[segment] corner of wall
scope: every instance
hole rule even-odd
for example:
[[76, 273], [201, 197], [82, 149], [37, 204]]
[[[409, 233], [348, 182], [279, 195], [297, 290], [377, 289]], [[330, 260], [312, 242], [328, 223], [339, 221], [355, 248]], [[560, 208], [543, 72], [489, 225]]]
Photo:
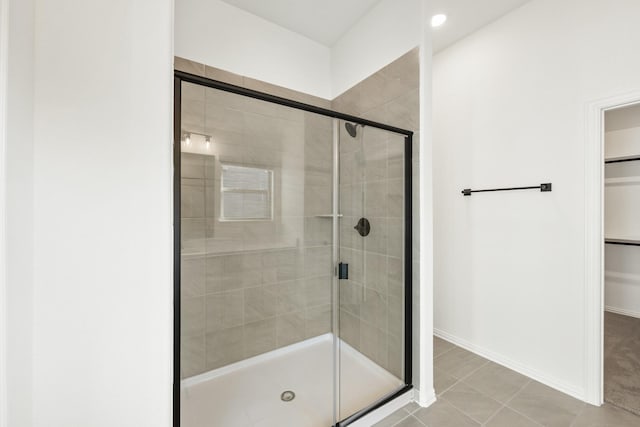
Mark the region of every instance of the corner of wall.
[[1, 154], [2, 171], [0, 197], [0, 239], [3, 243], [0, 256], [1, 303], [2, 323], [0, 348], [2, 352], [2, 372], [0, 378], [2, 393], [0, 400], [0, 426], [18, 425], [28, 427], [33, 424], [33, 284], [33, 81], [34, 0], [1, 0], [0, 39], [2, 50], [0, 77], [3, 95], [0, 108]]
[[345, 34], [331, 47], [331, 81], [332, 99], [336, 97], [420, 44], [421, 36], [420, 10], [421, 6], [420, 0], [382, 0], [365, 15]]
[[[416, 14], [421, 18], [420, 26], [421, 30], [420, 53], [420, 129], [419, 154], [420, 228], [419, 232], [420, 250], [419, 260], [420, 264], [420, 278], [419, 303], [420, 311], [419, 328], [420, 332], [419, 341], [419, 389], [424, 390], [430, 390], [434, 389], [433, 360], [433, 319], [434, 315], [433, 300], [434, 287], [433, 264], [434, 249], [433, 244], [433, 167], [432, 160], [433, 154], [432, 131], [432, 50], [431, 29], [428, 18], [431, 14], [430, 0], [422, 0], [420, 13]], [[421, 393], [419, 403], [424, 406], [430, 404], [431, 393]]]
[[[8, 420], [7, 415], [7, 371], [6, 353], [7, 343], [7, 292], [6, 269], [6, 243], [0, 246], [0, 427], [7, 427]], [[0, 96], [0, 242], [6, 242], [5, 233], [6, 218], [5, 214], [6, 208], [6, 178], [5, 174], [6, 168], [6, 96]], [[8, 0], [0, 0], [0, 93], [5, 94], [7, 89], [7, 59], [8, 33], [7, 29], [8, 23]]]

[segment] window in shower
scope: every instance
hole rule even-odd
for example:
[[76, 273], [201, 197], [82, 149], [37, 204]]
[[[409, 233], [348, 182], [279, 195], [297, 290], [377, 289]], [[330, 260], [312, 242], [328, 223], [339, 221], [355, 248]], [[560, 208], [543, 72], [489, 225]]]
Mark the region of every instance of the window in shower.
[[221, 221], [259, 220], [271, 220], [273, 216], [273, 200], [272, 193], [273, 171], [268, 169], [222, 164], [221, 187]]

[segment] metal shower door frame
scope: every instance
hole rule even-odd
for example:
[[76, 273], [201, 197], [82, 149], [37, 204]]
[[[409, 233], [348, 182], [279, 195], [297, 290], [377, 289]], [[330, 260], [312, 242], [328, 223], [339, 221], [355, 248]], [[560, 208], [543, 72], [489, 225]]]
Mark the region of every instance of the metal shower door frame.
[[[404, 156], [404, 335], [404, 386], [359, 411], [343, 420], [337, 422], [334, 427], [346, 427], [412, 389], [412, 229], [412, 142], [414, 131], [407, 130], [327, 109], [299, 102], [177, 70], [174, 73], [174, 180], [173, 184], [174, 198], [174, 302], [173, 397], [173, 427], [180, 427], [180, 370], [181, 354], [180, 350], [181, 336], [180, 330], [181, 302], [180, 284], [181, 262], [181, 230], [180, 226], [181, 214], [181, 143], [182, 82], [191, 83], [325, 116], [335, 118], [333, 125], [334, 162], [339, 162], [339, 153], [335, 145], [339, 143], [338, 120], [355, 123], [364, 126], [368, 126], [402, 135], [405, 139]], [[339, 205], [337, 183], [334, 178], [332, 206], [334, 245], [334, 262], [337, 258], [337, 253], [339, 233], [338, 220], [338, 209]], [[339, 305], [333, 307], [334, 319], [339, 309]], [[339, 397], [339, 390], [335, 390], [334, 403]], [[337, 288], [337, 277], [334, 277], [333, 289]], [[335, 419], [337, 419], [336, 405], [334, 404]], [[339, 357], [334, 349], [334, 358]], [[337, 291], [331, 293], [338, 295]]]

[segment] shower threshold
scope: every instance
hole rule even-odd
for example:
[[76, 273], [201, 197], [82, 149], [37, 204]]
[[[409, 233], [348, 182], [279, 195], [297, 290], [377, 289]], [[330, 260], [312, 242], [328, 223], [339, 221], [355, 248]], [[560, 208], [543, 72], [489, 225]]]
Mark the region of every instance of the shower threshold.
[[[273, 426], [330, 427], [333, 420], [334, 371], [333, 366], [333, 335], [329, 333], [186, 379], [181, 381], [181, 427], [268, 427]], [[340, 420], [345, 418], [402, 386], [402, 381], [344, 342], [340, 339], [340, 373], [339, 377], [340, 401]], [[288, 391], [294, 392], [295, 398], [290, 400], [282, 400], [282, 394]]]

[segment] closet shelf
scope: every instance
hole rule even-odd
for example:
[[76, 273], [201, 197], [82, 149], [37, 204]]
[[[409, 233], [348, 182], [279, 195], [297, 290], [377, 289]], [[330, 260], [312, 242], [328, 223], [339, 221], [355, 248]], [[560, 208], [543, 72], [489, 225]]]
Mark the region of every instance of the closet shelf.
[[629, 246], [640, 246], [640, 240], [636, 239], [629, 239], [609, 238], [605, 238], [605, 243], [608, 244], [620, 245]]
[[605, 158], [605, 164], [617, 163], [635, 161], [639, 161], [640, 159], [640, 155], [631, 155], [633, 156], [613, 157], [609, 158]]
[[640, 176], [634, 176], [634, 177], [612, 178], [606, 178], [605, 181], [605, 185], [621, 185], [636, 184], [640, 184]]

